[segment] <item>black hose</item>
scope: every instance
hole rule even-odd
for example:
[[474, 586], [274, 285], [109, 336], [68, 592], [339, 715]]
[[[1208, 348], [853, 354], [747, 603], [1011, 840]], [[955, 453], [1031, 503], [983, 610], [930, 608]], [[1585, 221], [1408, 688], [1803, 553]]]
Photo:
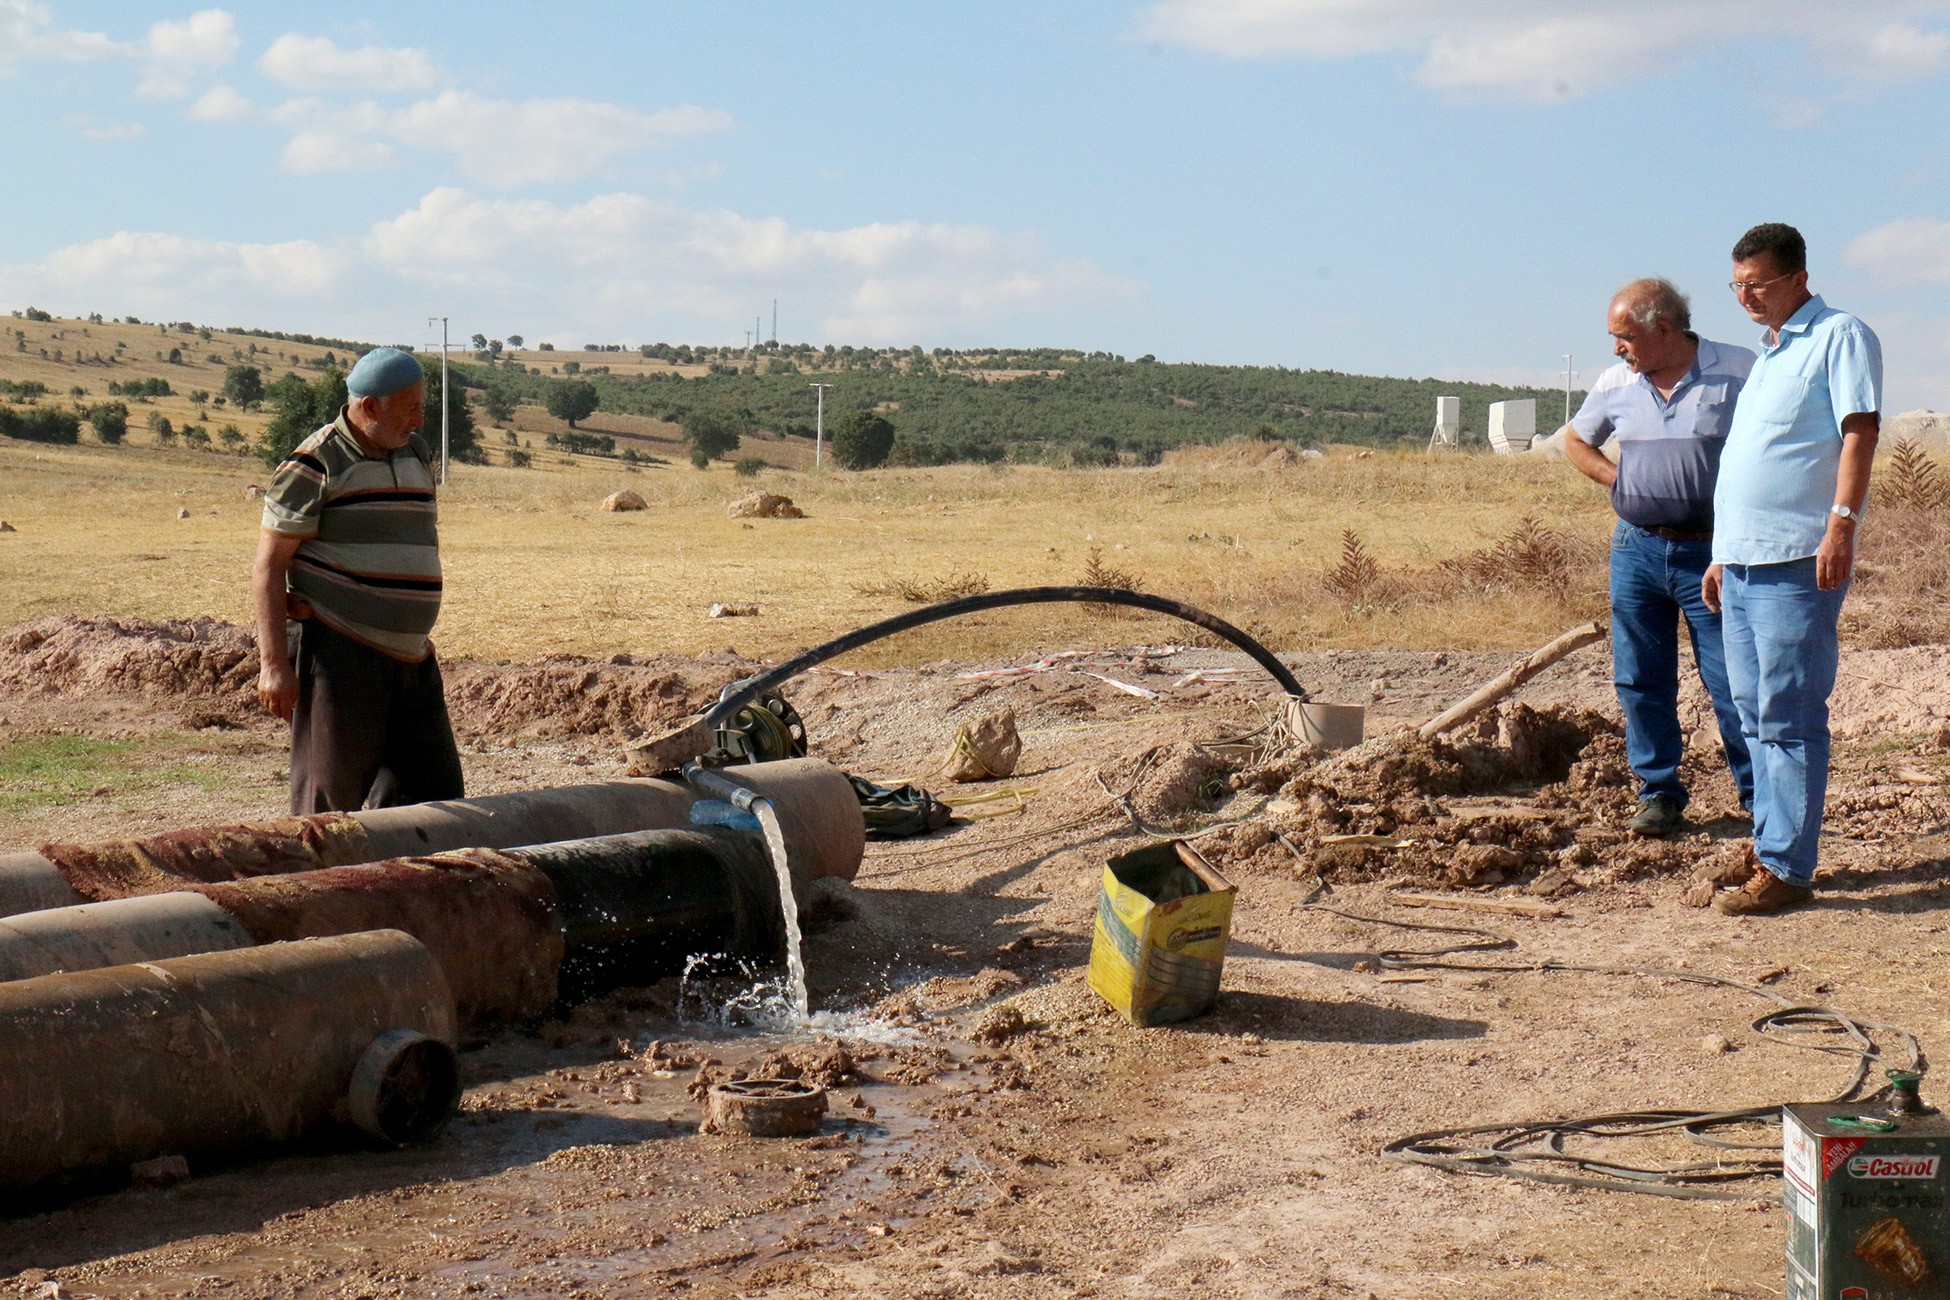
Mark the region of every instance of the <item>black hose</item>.
[[981, 594], [933, 605], [865, 626], [805, 652], [729, 689], [703, 717], [706, 724], [714, 727], [750, 701], [812, 667], [854, 649], [914, 627], [979, 611], [1021, 604], [1075, 602], [1122, 605], [1166, 614], [1196, 625], [1235, 645], [1267, 671], [1289, 696], [1305, 700], [1307, 693], [1283, 663], [1253, 637], [1223, 620], [1188, 604], [1168, 598], [1119, 588], [1066, 587], [1038, 587]]

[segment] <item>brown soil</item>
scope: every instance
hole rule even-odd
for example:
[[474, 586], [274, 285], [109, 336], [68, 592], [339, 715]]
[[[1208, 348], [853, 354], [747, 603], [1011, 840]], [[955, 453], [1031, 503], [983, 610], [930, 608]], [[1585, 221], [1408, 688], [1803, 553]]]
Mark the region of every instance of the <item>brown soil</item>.
[[[164, 620], [62, 617], [41, 620], [0, 635], [0, 686], [28, 692], [188, 705], [184, 715], [191, 725], [225, 725], [256, 712], [256, 640], [249, 630], [210, 619]], [[627, 739], [660, 729], [706, 706], [727, 683], [760, 670], [758, 665], [728, 653], [703, 658], [621, 655], [606, 661], [557, 654], [530, 665], [457, 664], [444, 667], [449, 705], [457, 733], [497, 738], [516, 736]]]
[[[1725, 974], [1916, 1031], [1929, 1050], [1950, 1031], [1936, 986], [1950, 860], [1950, 736], [1936, 739], [1942, 661], [1916, 648], [1846, 654], [1843, 668], [1891, 688], [1835, 697], [1838, 746], [1819, 906], [1742, 924], [1687, 903], [1700, 878], [1738, 868], [1745, 842], [1709, 725], [1696, 717], [1690, 833], [1670, 842], [1631, 841], [1620, 828], [1633, 803], [1601, 647], [1556, 666], [1470, 734], [1410, 744], [1382, 733], [1432, 714], [1504, 665], [1502, 657], [1371, 652], [1294, 657], [1296, 673], [1321, 696], [1369, 703], [1371, 744], [1358, 758], [1254, 752], [1269, 719], [1261, 680], [1177, 682], [1191, 669], [1241, 661], [1202, 649], [1155, 660], [1113, 651], [1076, 665], [1162, 692], [1142, 701], [1072, 671], [971, 681], [967, 666], [808, 675], [789, 689], [820, 755], [879, 780], [926, 773], [965, 719], [1013, 707], [1025, 742], [1019, 774], [952, 793], [1019, 792], [966, 810], [1007, 812], [928, 839], [873, 845], [856, 884], [823, 884], [806, 921], [813, 1005], [839, 1017], [832, 1032], [795, 1042], [681, 1018], [678, 981], [618, 992], [464, 1054], [468, 1091], [456, 1123], [432, 1145], [389, 1154], [318, 1149], [195, 1170], [188, 1182], [31, 1206], [0, 1223], [0, 1277], [94, 1296], [1112, 1296], [1477, 1297], [1769, 1297], [1781, 1292], [1781, 1214], [1765, 1201], [1699, 1204], [1454, 1176], [1377, 1160], [1389, 1139], [1448, 1126], [1657, 1106], [1748, 1105], [1825, 1095], [1843, 1083], [1846, 1063], [1766, 1043], [1747, 1027], [1764, 1007], [1740, 993], [1643, 976], [1435, 971], [1408, 983], [1376, 967], [1375, 953], [1416, 939], [1308, 905], [1326, 879], [1337, 908], [1401, 919], [1485, 925], [1517, 941], [1515, 961], [1615, 964]], [[452, 667], [471, 788], [484, 792], [620, 772], [615, 736], [696, 706], [748, 663], [661, 661]], [[1174, 1027], [1133, 1030], [1084, 984], [1102, 861], [1144, 841], [1134, 819], [1191, 834], [1240, 888], [1223, 993], [1214, 1012]], [[138, 737], [178, 728], [188, 697], [157, 691], [128, 638], [97, 627], [0, 645], [0, 745], [48, 729]], [[229, 820], [275, 810], [281, 734], [237, 708], [244, 728], [195, 733], [215, 770], [241, 776], [225, 795], [83, 800], [0, 818], [6, 844], [117, 835], [226, 806]], [[806, 1077], [833, 1090], [820, 1135], [791, 1141], [701, 1135], [694, 1087], [735, 1077]], [[1550, 903], [1559, 915], [1537, 918], [1391, 908], [1404, 883], [1465, 902]], [[234, 699], [195, 639], [155, 638], [181, 679]], [[465, 680], [525, 686], [463, 693]], [[632, 703], [577, 704], [611, 689]]]

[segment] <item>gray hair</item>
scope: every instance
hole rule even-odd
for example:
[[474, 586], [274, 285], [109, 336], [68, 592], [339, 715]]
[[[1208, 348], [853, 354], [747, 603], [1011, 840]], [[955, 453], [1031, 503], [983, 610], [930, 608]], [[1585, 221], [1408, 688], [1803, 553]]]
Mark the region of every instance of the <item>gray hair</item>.
[[1660, 319], [1668, 320], [1674, 328], [1683, 332], [1690, 329], [1690, 300], [1669, 281], [1662, 278], [1643, 278], [1629, 283], [1619, 290], [1612, 301], [1625, 305], [1628, 317], [1643, 330], [1653, 330]]

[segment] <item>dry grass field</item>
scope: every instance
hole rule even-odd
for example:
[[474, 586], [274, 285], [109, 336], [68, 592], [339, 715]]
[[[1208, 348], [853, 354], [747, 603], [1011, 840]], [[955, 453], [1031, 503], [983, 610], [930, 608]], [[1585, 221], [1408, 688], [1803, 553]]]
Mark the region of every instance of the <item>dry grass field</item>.
[[[681, 464], [626, 472], [619, 464], [546, 454], [540, 469], [456, 467], [441, 513], [448, 593], [438, 636], [449, 655], [522, 661], [545, 653], [696, 652], [732, 644], [747, 654], [779, 655], [906, 607], [897, 597], [863, 595], [859, 589], [972, 574], [995, 587], [1081, 581], [1091, 554], [1144, 589], [1191, 601], [1292, 650], [1382, 643], [1411, 648], [1490, 648], [1529, 644], [1592, 612], [1602, 593], [1580, 572], [1565, 593], [1517, 584], [1502, 591], [1439, 567], [1493, 545], [1528, 513], [1562, 531], [1580, 553], [1597, 551], [1608, 523], [1604, 501], [1560, 464], [1348, 454], [1272, 472], [1226, 463], [1170, 464], [1152, 470], [932, 469], [857, 474], [768, 471], [755, 481]], [[176, 449], [0, 444], [0, 514], [19, 531], [0, 536], [0, 627], [61, 613], [244, 619], [257, 509], [244, 490], [267, 476], [256, 460]], [[1188, 630], [1170, 621], [1048, 607], [971, 619], [888, 643], [880, 653], [912, 662], [1043, 650], [1082, 641], [1183, 640]], [[1373, 588], [1337, 594], [1324, 585], [1351, 528], [1381, 569]], [[756, 486], [794, 498], [807, 519], [743, 521], [727, 517], [726, 503]], [[643, 495], [648, 511], [607, 515], [596, 508], [607, 493], [624, 487]], [[712, 602], [756, 603], [756, 618], [709, 620]]]
[[[1604, 541], [1612, 519], [1602, 494], [1557, 460], [1331, 449], [1326, 459], [1264, 465], [1264, 444], [1185, 449], [1152, 469], [1072, 470], [1014, 467], [814, 472], [804, 441], [755, 436], [742, 450], [772, 465], [756, 480], [691, 468], [673, 425], [599, 412], [581, 426], [637, 449], [644, 467], [547, 448], [546, 434], [564, 427], [534, 406], [521, 407], [511, 433], [534, 455], [531, 469], [457, 466], [443, 502], [443, 541], [449, 584], [438, 637], [448, 657], [522, 661], [544, 654], [692, 653], [732, 646], [749, 655], [779, 656], [906, 607], [890, 588], [1081, 583], [1090, 568], [1207, 609], [1288, 651], [1378, 646], [1444, 650], [1506, 649], [1532, 645], [1604, 610]], [[19, 531], [0, 535], [0, 628], [58, 613], [244, 619], [257, 508], [244, 491], [268, 476], [254, 456], [153, 445], [147, 413], [214, 429], [231, 422], [254, 441], [267, 415], [195, 407], [192, 392], [220, 393], [225, 366], [248, 359], [271, 379], [289, 369], [312, 378], [328, 348], [167, 326], [11, 319], [0, 341], [0, 379], [41, 381], [52, 404], [106, 401], [108, 381], [164, 376], [177, 395], [132, 403], [127, 445], [54, 447], [0, 440], [0, 515]], [[1190, 629], [1165, 618], [1046, 605], [961, 620], [871, 647], [860, 661], [916, 663], [1036, 652], [1074, 644], [1185, 640]], [[1900, 525], [1868, 529], [1855, 623], [1874, 645], [1934, 640], [1949, 577], [1921, 543], [1942, 530], [1931, 511], [1908, 511]], [[758, 487], [794, 498], [806, 519], [741, 521], [727, 517], [726, 503]], [[530, 365], [570, 358], [630, 371], [667, 366], [634, 355], [523, 352]], [[647, 499], [644, 513], [603, 514], [599, 501], [625, 487]], [[511, 434], [477, 413], [481, 441], [499, 460]], [[710, 620], [715, 602], [758, 606], [757, 617]]]

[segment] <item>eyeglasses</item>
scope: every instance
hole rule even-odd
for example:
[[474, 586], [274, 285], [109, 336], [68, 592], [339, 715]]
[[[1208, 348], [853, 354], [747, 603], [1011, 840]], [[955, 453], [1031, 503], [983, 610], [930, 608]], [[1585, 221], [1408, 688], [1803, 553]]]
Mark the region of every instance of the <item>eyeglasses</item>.
[[1771, 285], [1791, 277], [1794, 273], [1788, 273], [1763, 281], [1729, 281], [1729, 287], [1737, 296], [1743, 293], [1757, 293]]

